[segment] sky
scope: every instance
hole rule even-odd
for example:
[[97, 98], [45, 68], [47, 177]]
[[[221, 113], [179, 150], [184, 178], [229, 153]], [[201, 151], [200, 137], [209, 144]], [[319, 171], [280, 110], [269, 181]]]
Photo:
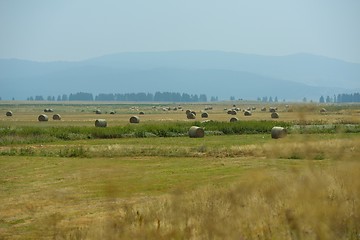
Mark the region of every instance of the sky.
[[278, 56], [299, 53], [307, 53], [335, 58], [351, 62], [360, 63], [360, 0], [216, 0], [97, 0], [0, 0], [0, 58], [14, 58], [41, 61], [77, 61], [109, 54], [127, 52], [189, 50], [212, 50]]

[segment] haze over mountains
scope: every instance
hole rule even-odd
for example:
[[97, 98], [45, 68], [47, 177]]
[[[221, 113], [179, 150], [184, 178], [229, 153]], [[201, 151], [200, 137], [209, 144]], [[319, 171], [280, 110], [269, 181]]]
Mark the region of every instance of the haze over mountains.
[[30, 96], [41, 95], [45, 97], [80, 92], [87, 92], [95, 94], [104, 93], [136, 93], [140, 92], [153, 93], [160, 91], [176, 92], [194, 94], [205, 94], [209, 97], [216, 96], [220, 99], [228, 100], [232, 96], [244, 99], [255, 100], [259, 97], [268, 96], [276, 97], [280, 100], [285, 99], [290, 101], [305, 98], [318, 100], [320, 96], [359, 91], [360, 87], [360, 64], [307, 54], [299, 54], [284, 56], [265, 56], [213, 51], [171, 51], [169, 52], [140, 52], [113, 54], [77, 62], [37, 62], [13, 59], [0, 59], [0, 96], [3, 100], [10, 99], [24, 100]]

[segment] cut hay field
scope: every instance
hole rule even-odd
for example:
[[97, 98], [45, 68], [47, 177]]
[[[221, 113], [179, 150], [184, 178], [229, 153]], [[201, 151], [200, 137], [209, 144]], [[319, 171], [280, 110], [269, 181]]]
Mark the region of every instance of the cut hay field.
[[[72, 103], [52, 103], [0, 102], [0, 239], [360, 239], [360, 105], [277, 104], [280, 119], [271, 119], [269, 111], [261, 112], [262, 104], [246, 102], [183, 105], [181, 109], [164, 111], [166, 107], [175, 108], [178, 104]], [[289, 130], [286, 138], [272, 139], [270, 133], [272, 126], [283, 126]], [[205, 128], [205, 138], [189, 138], [186, 131], [193, 125]], [[238, 122], [232, 123], [226, 109], [232, 108], [234, 103], [240, 109], [237, 113]], [[107, 128], [95, 127], [95, 119], [107, 119]], [[196, 119], [186, 119], [185, 109], [194, 110], [197, 114]], [[135, 115], [140, 116], [140, 124], [129, 124], [129, 118]], [[241, 109], [256, 107], [251, 116], [244, 116]], [[201, 110], [210, 106], [208, 119], [201, 119]], [[39, 114], [48, 114], [49, 121], [40, 123], [37, 119]], [[62, 120], [52, 120], [52, 114], [61, 114]], [[45, 108], [52, 108], [55, 112], [43, 113]], [[14, 116], [6, 117], [6, 112], [12, 110]], [[320, 108], [327, 108], [327, 113], [320, 114]], [[94, 114], [98, 108], [103, 114]]]

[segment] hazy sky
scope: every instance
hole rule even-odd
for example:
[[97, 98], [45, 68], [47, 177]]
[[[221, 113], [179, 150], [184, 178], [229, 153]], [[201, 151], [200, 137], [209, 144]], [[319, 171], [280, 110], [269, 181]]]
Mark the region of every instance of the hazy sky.
[[0, 0], [0, 58], [17, 58], [44, 61], [57, 60], [80, 60], [112, 53], [138, 51], [197, 50], [216, 50], [267, 55], [284, 55], [303, 52], [327, 56], [360, 63], [360, 0], [209, 0], [103, 0], [99, 1], [83, 0]]

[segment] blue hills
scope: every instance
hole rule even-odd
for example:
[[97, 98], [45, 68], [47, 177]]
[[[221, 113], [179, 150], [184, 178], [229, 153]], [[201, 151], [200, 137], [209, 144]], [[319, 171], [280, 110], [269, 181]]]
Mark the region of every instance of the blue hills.
[[87, 92], [95, 94], [104, 93], [136, 93], [140, 92], [153, 93], [157, 91], [165, 92], [176, 92], [194, 94], [205, 94], [227, 100], [231, 96], [238, 98], [253, 100], [265, 96], [270, 96], [288, 100], [300, 100], [304, 97], [317, 100], [320, 96], [359, 91], [360, 87], [360, 64], [308, 54], [298, 54], [283, 56], [269, 56], [253, 55], [230, 52], [208, 51], [171, 51], [167, 52], [133, 52], [108, 55], [81, 61], [65, 62], [39, 62], [15, 59], [0, 59], [0, 96], [3, 100], [12, 98], [23, 100], [30, 96], [41, 95], [45, 97], [80, 92]]

